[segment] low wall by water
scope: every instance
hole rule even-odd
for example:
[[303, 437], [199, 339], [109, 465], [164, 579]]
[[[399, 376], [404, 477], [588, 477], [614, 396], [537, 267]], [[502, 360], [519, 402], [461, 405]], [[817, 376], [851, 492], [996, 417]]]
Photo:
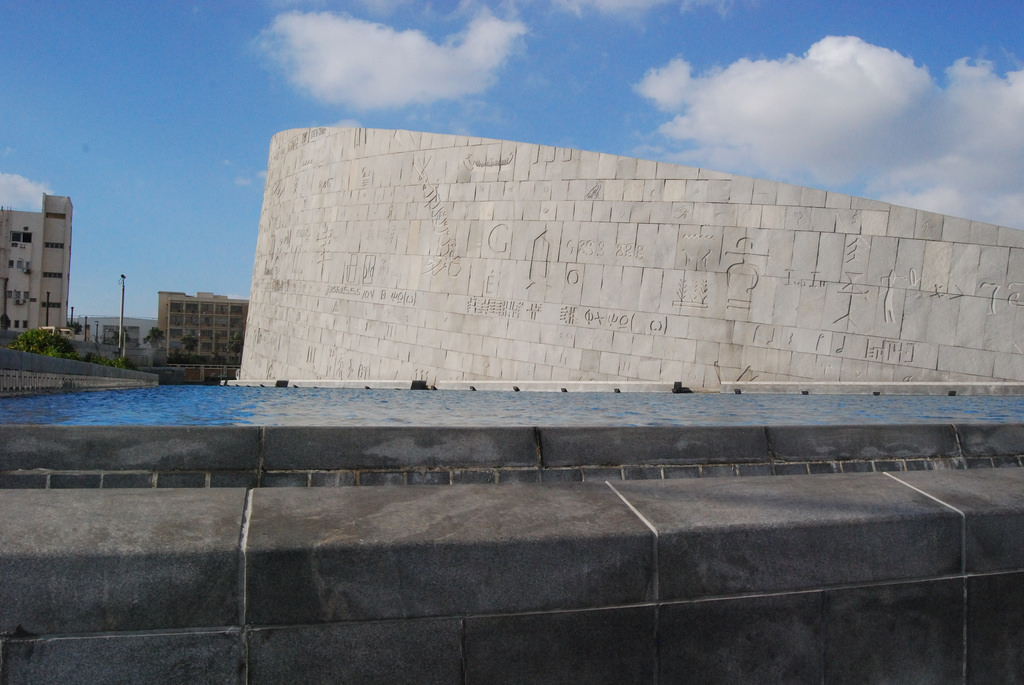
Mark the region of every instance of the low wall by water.
[[0, 347], [0, 397], [4, 396], [50, 392], [67, 392], [93, 390], [125, 389], [156, 386], [159, 378], [153, 374], [78, 361], [22, 352]]
[[1024, 424], [838, 425], [832, 426], [520, 427], [498, 428], [408, 427], [208, 426], [203, 427], [0, 425], [0, 489], [26, 488], [231, 487], [490, 484], [654, 480], [723, 476], [753, 476], [969, 469], [1024, 465]]
[[528, 485], [439, 487], [2, 490], [0, 503], [0, 671], [3, 683], [90, 682], [238, 683], [325, 682], [493, 683], [860, 682], [992, 683], [1021, 681], [1024, 661], [1018, 638], [1024, 631], [1024, 468], [947, 471]]

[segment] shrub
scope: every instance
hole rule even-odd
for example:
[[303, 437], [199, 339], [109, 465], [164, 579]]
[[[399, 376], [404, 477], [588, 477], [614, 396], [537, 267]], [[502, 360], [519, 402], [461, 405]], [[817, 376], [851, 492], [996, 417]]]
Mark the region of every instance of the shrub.
[[8, 345], [9, 349], [54, 357], [78, 360], [79, 356], [70, 340], [59, 333], [40, 329], [26, 331], [17, 337]]
[[118, 368], [133, 370], [137, 368], [128, 358], [122, 357], [114, 359], [110, 359], [94, 353], [89, 353], [81, 360], [91, 363]]

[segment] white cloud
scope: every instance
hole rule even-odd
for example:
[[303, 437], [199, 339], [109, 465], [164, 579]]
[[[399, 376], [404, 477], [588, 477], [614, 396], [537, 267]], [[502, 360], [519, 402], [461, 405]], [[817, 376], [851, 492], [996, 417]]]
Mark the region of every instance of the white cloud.
[[48, 194], [52, 192], [45, 183], [34, 182], [22, 176], [0, 172], [0, 206], [23, 211], [39, 211], [42, 204], [42, 197], [44, 193]]
[[705, 7], [713, 9], [722, 15], [727, 14], [733, 5], [733, 0], [556, 0], [557, 4], [577, 14], [581, 14], [584, 9], [593, 9], [602, 13], [640, 13], [662, 5], [678, 5], [681, 12], [689, 12]]
[[945, 86], [939, 85], [926, 69], [899, 53], [867, 43], [856, 37], [827, 37], [812, 46], [805, 55], [773, 60], [743, 60], [698, 76], [681, 57], [647, 73], [636, 89], [662, 110], [675, 114], [659, 131], [682, 148], [678, 160], [735, 172], [832, 187], [855, 186], [874, 197], [941, 212], [1024, 227], [1024, 100], [1024, 70], [999, 76], [991, 63], [960, 60], [947, 70]]
[[338, 121], [331, 125], [332, 127], [341, 128], [361, 128], [362, 124], [356, 119], [347, 118]]
[[483, 91], [492, 83], [496, 71], [504, 63], [527, 30], [519, 21], [502, 21], [485, 12], [477, 16], [462, 33], [437, 44], [418, 30], [399, 31], [385, 25], [328, 13], [290, 13], [279, 15], [261, 37], [263, 48], [283, 65], [293, 83], [322, 101], [364, 108], [398, 107], [456, 98]]

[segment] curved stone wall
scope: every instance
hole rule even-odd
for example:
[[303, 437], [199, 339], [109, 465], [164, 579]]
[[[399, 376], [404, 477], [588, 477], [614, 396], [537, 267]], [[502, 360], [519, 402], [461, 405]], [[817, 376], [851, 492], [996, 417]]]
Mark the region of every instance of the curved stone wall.
[[319, 128], [284, 131], [272, 139], [255, 263], [241, 379], [422, 380], [633, 380], [675, 382], [701, 389], [736, 381], [1024, 381], [1024, 232], [804, 187], [619, 156], [505, 141], [391, 130]]

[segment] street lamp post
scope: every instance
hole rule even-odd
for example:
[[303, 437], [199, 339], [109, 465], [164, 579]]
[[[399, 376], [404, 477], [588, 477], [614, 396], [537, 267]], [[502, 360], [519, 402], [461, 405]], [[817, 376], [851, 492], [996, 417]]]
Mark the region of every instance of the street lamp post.
[[48, 328], [49, 324], [50, 304], [50, 291], [47, 291], [46, 303], [45, 320], [45, 324]]
[[122, 273], [120, 277], [121, 293], [121, 301], [119, 323], [119, 357], [123, 358], [124, 356], [125, 345], [124, 332], [124, 307], [125, 285], [126, 276]]
[[7, 330], [10, 325], [10, 320], [7, 313], [7, 293], [8, 277], [0, 277], [0, 296], [2, 296], [2, 308], [0, 308], [0, 330]]

